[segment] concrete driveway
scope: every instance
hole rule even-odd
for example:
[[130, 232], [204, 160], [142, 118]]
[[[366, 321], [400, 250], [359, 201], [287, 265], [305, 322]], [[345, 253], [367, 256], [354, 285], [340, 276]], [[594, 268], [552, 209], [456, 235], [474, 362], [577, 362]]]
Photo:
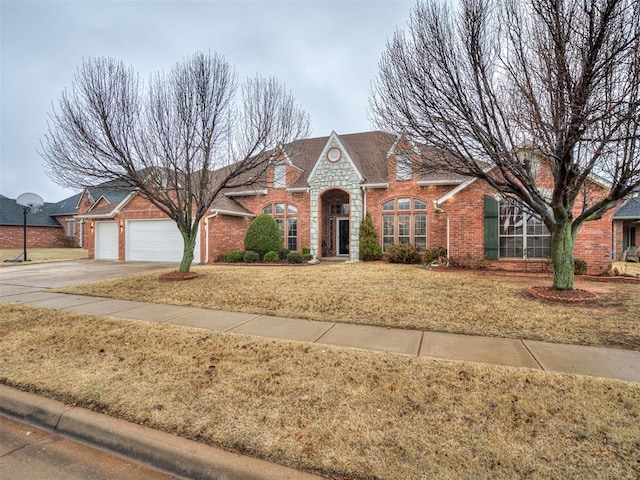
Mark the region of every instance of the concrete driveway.
[[47, 288], [55, 288], [149, 272], [177, 268], [177, 263], [131, 262], [125, 262], [94, 260], [78, 260], [74, 261], [13, 266], [0, 269], [0, 293], [7, 294], [9, 290], [39, 290]]

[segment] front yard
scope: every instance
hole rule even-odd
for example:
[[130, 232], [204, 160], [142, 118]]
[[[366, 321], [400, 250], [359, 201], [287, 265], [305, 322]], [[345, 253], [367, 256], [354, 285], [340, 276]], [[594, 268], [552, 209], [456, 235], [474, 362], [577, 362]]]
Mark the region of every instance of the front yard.
[[575, 286], [599, 294], [600, 300], [593, 304], [575, 305], [549, 303], [532, 298], [526, 291], [528, 286], [551, 285], [551, 277], [532, 277], [481, 275], [472, 273], [426, 270], [413, 266], [378, 263], [326, 264], [303, 267], [234, 266], [230, 265], [194, 267], [201, 277], [185, 282], [158, 282], [156, 273], [66, 288], [61, 291], [73, 293], [270, 315], [445, 332], [600, 346], [613, 346], [640, 351], [640, 284], [624, 284], [578, 281]]
[[0, 267], [34, 264], [37, 263], [46, 263], [62, 261], [70, 261], [88, 258], [88, 250], [79, 248], [27, 248], [27, 255], [30, 262], [22, 263], [5, 262], [5, 260], [12, 260], [18, 258], [22, 259], [23, 255], [23, 249], [0, 249]]
[[[640, 474], [640, 438], [637, 431], [640, 414], [640, 383], [354, 350], [297, 342], [276, 341], [140, 321], [131, 321], [0, 303], [0, 382], [203, 442], [337, 479], [364, 480], [413, 480], [437, 478], [532, 478], [637, 479]], [[234, 288], [224, 283], [239, 278], [255, 286], [241, 288], [255, 301], [259, 280], [293, 278], [284, 284], [272, 283], [260, 290], [264, 295], [293, 287], [295, 278], [333, 277], [334, 283], [347, 274], [374, 277], [369, 266], [339, 266], [333, 275], [314, 268], [291, 269], [257, 270], [208, 269], [199, 283], [172, 285], [174, 301], [192, 302], [197, 295], [189, 292], [195, 284], [205, 299], [205, 288], [218, 288], [230, 295]], [[472, 276], [443, 276], [421, 271], [415, 274], [427, 287], [425, 294], [443, 302], [447, 295], [476, 313], [473, 302], [489, 294], [488, 279]], [[481, 291], [465, 302], [463, 293], [446, 292], [454, 278], [470, 293], [477, 282]], [[513, 307], [525, 303], [514, 312], [537, 305], [516, 293], [522, 286], [516, 285], [508, 296]], [[389, 277], [398, 271], [405, 280], [414, 276], [411, 269], [384, 269]], [[321, 288], [342, 305], [338, 292], [320, 281]], [[319, 295], [302, 296], [297, 303], [318, 301]], [[243, 305], [244, 296], [234, 296], [230, 304]], [[348, 299], [356, 295], [348, 285], [342, 284]], [[153, 280], [141, 278], [135, 284], [153, 286]], [[384, 307], [392, 316], [396, 303]], [[497, 286], [509, 291], [507, 279]], [[625, 299], [617, 309], [630, 308]], [[322, 304], [328, 312], [331, 298]], [[412, 309], [398, 304], [403, 313]], [[456, 318], [443, 310], [441, 316]]]

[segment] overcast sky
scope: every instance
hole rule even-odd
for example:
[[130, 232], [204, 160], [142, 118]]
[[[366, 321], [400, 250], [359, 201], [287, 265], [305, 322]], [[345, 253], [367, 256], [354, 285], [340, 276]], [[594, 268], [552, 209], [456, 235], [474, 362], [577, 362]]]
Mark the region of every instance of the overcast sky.
[[47, 119], [53, 104], [57, 106], [62, 90], [70, 87], [76, 69], [86, 57], [111, 56], [135, 67], [145, 80], [154, 71], [169, 70], [172, 65], [197, 51], [215, 51], [224, 55], [242, 80], [257, 73], [274, 76], [288, 87], [311, 117], [313, 137], [329, 135], [333, 130], [340, 134], [371, 130], [366, 109], [371, 83], [377, 72], [377, 65], [386, 44], [397, 28], [405, 29], [414, 0], [297, 0], [279, 1], [165, 0], [0, 0], [1, 64], [0, 193], [12, 199], [27, 191], [38, 193], [48, 202], [56, 202], [75, 193], [57, 186], [44, 173], [43, 160], [37, 152], [47, 128]]

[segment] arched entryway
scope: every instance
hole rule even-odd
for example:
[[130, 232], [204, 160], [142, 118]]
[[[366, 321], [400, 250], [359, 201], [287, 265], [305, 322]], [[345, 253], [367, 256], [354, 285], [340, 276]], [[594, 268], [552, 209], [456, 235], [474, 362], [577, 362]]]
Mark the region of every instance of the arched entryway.
[[350, 213], [350, 195], [342, 189], [331, 189], [326, 191], [321, 195], [320, 208], [320, 236], [319, 234], [320, 243], [318, 251], [322, 257], [349, 257], [350, 251], [351, 236]]

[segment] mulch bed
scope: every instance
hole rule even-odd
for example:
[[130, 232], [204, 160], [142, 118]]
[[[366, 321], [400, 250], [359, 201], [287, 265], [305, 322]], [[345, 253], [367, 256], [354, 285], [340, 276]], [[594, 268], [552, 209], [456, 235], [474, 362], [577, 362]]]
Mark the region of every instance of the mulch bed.
[[193, 279], [198, 277], [200, 275], [196, 272], [185, 272], [187, 273], [177, 271], [173, 271], [159, 275], [159, 281], [183, 281]]
[[557, 290], [552, 287], [530, 287], [527, 291], [533, 296], [539, 299], [550, 301], [566, 303], [595, 302], [600, 298], [595, 294], [582, 289], [562, 290]]

